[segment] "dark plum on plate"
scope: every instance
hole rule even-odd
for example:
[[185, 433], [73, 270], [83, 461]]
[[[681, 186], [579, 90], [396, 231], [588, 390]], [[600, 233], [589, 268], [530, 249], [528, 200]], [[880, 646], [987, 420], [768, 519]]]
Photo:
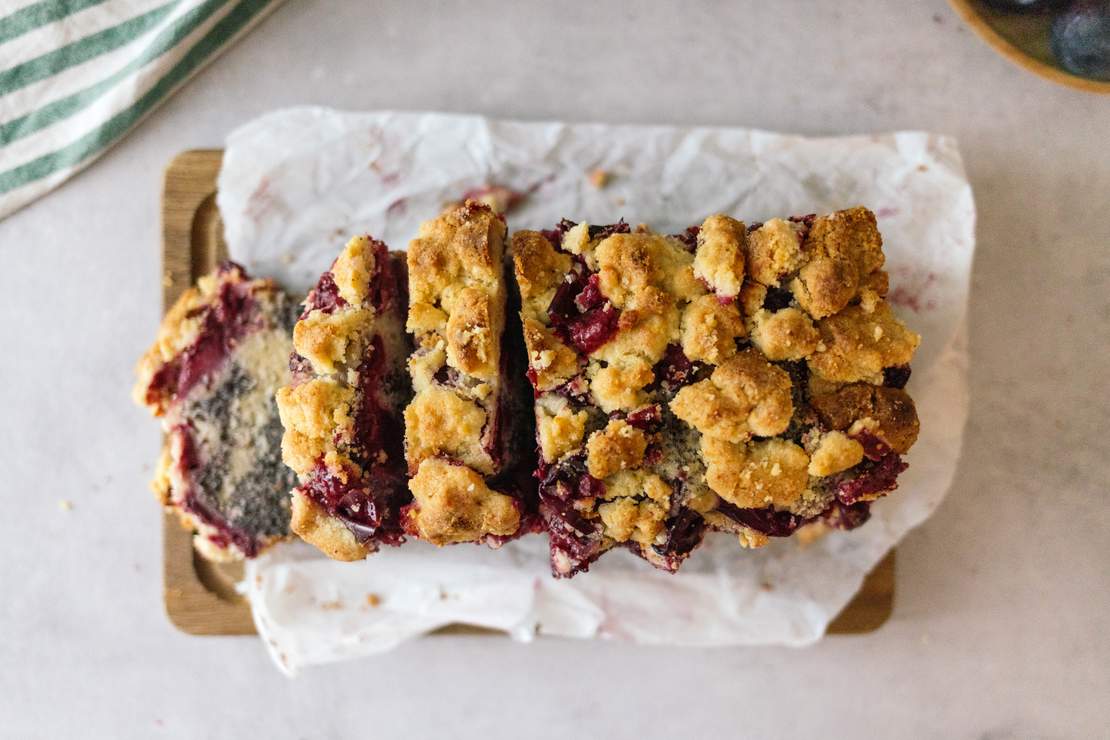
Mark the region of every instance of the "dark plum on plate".
[[1062, 66], [1074, 74], [1098, 80], [1110, 81], [1110, 0], [1077, 0], [1056, 18], [1052, 26], [1051, 41], [1053, 52]]
[[1003, 12], [1032, 13], [1052, 10], [1057, 9], [1064, 4], [1061, 0], [982, 0], [983, 4], [994, 10]]

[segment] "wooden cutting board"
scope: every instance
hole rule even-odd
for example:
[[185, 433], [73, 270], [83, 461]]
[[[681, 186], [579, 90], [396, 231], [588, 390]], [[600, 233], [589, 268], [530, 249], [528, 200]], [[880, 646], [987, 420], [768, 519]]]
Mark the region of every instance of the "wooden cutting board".
[[[192, 150], [178, 155], [166, 168], [162, 197], [163, 256], [163, 307], [168, 309], [186, 288], [226, 257], [223, 229], [215, 198], [217, 178], [222, 159], [221, 150]], [[255, 632], [248, 605], [235, 589], [235, 585], [242, 577], [242, 565], [213, 564], [197, 555], [191, 546], [191, 534], [180, 527], [175, 516], [166, 515], [164, 519], [164, 572], [165, 606], [171, 622], [183, 632], [198, 635], [241, 635]], [[874, 631], [889, 619], [893, 607], [895, 556], [892, 550], [866, 578], [859, 592], [831, 624], [828, 631], [832, 634], [859, 634]], [[457, 626], [443, 632], [486, 632]]]

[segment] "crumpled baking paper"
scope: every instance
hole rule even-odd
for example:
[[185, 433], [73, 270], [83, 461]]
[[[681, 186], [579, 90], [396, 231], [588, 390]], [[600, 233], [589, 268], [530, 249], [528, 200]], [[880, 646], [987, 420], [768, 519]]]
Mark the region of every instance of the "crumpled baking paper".
[[[749, 222], [865, 204], [877, 213], [891, 279], [890, 301], [911, 327], [923, 335], [909, 389], [916, 401], [923, 428], [897, 492], [874, 505], [871, 521], [853, 533], [834, 531], [806, 546], [795, 539], [776, 539], [759, 551], [742, 550], [729, 535], [712, 534], [676, 576], [657, 571], [625, 551], [612, 551], [574, 580], [553, 580], [548, 571], [546, 537], [532, 536], [495, 551], [466, 544], [439, 550], [417, 541], [352, 564], [330, 561], [302, 542], [279, 546], [249, 565], [244, 583], [259, 632], [282, 670], [377, 653], [446, 625], [463, 624], [499, 630], [525, 641], [538, 634], [674, 645], [804, 645], [814, 642], [857, 591], [864, 577], [905, 534], [928, 517], [947, 493], [958, 458], [968, 407], [964, 321], [974, 246], [974, 206], [955, 140], [920, 132], [832, 138], [806, 138], [738, 128], [660, 127], [500, 121], [475, 116], [384, 112], [351, 113], [300, 107], [267, 114], [231, 133], [217, 195], [231, 256], [256, 274], [274, 276], [292, 290], [307, 291], [352, 234], [370, 233], [403, 250], [421, 222], [469, 190], [499, 184], [527, 196], [508, 216], [510, 228], [549, 228], [563, 217], [595, 223], [643, 222], [665, 232], [679, 232], [714, 212], [728, 213]], [[588, 175], [600, 168], [611, 180], [599, 189]]]

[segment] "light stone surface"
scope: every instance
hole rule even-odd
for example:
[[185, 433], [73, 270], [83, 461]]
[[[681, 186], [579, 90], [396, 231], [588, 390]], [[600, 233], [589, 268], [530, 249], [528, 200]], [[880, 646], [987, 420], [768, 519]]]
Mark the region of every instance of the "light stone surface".
[[[3, 372], [0, 388], [0, 460], [4, 466], [0, 625], [0, 734], [13, 737], [730, 737], [1047, 738], [1103, 736], [1110, 725], [1110, 402], [1110, 100], [1057, 87], [1008, 64], [965, 29], [943, 1], [893, 2], [518, 3], [340, 2], [293, 0], [207, 70], [101, 161], [50, 196], [0, 223]], [[127, 399], [133, 362], [154, 334], [160, 297], [158, 203], [162, 168], [179, 149], [219, 145], [229, 129], [266, 110], [302, 102], [357, 109], [447, 110], [529, 119], [739, 125], [815, 135], [921, 128], [957, 135], [978, 200], [979, 242], [970, 309], [972, 412], [953, 491], [935, 516], [900, 547], [895, 617], [873, 636], [828, 638], [813, 649], [693, 650], [545, 640], [526, 646], [495, 638], [432, 637], [375, 659], [308, 671], [294, 682], [281, 677], [254, 638], [192, 638], [176, 632], [161, 612], [160, 517], [145, 488], [158, 447], [157, 427]]]

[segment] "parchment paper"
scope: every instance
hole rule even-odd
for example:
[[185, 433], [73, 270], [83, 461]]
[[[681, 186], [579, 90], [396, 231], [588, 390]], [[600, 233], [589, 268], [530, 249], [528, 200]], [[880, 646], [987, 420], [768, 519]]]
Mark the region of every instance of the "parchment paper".
[[[232, 257], [259, 275], [274, 276], [292, 290], [307, 291], [353, 233], [370, 233], [403, 250], [421, 222], [468, 190], [496, 184], [527, 194], [523, 204], [509, 213], [509, 228], [549, 228], [562, 217], [604, 224], [624, 219], [675, 233], [717, 211], [749, 221], [866, 205], [877, 213], [891, 278], [890, 299], [906, 323], [924, 336], [908, 389], [917, 403], [922, 429], [898, 491], [874, 505], [871, 521], [853, 533], [833, 532], [807, 546], [786, 538], [757, 551], [741, 550], [728, 535], [711, 535], [677, 576], [661, 573], [624, 551], [611, 552], [575, 579], [556, 581], [549, 576], [545, 537], [529, 537], [497, 551], [465, 545], [440, 550], [419, 542], [381, 552], [360, 563], [334, 563], [300, 542], [280, 546], [249, 565], [244, 584], [260, 634], [282, 670], [377, 653], [449, 623], [466, 623], [505, 631], [520, 641], [542, 634], [678, 645], [805, 645], [816, 641], [890, 547], [929, 516], [947, 492], [956, 466], [968, 406], [963, 323], [974, 247], [974, 200], [953, 138], [920, 132], [814, 139], [736, 128], [655, 127], [497, 121], [474, 116], [402, 113], [349, 113], [301, 107], [268, 114], [231, 133], [217, 196]], [[603, 189], [591, 184], [588, 174], [599, 167], [612, 177]]]

